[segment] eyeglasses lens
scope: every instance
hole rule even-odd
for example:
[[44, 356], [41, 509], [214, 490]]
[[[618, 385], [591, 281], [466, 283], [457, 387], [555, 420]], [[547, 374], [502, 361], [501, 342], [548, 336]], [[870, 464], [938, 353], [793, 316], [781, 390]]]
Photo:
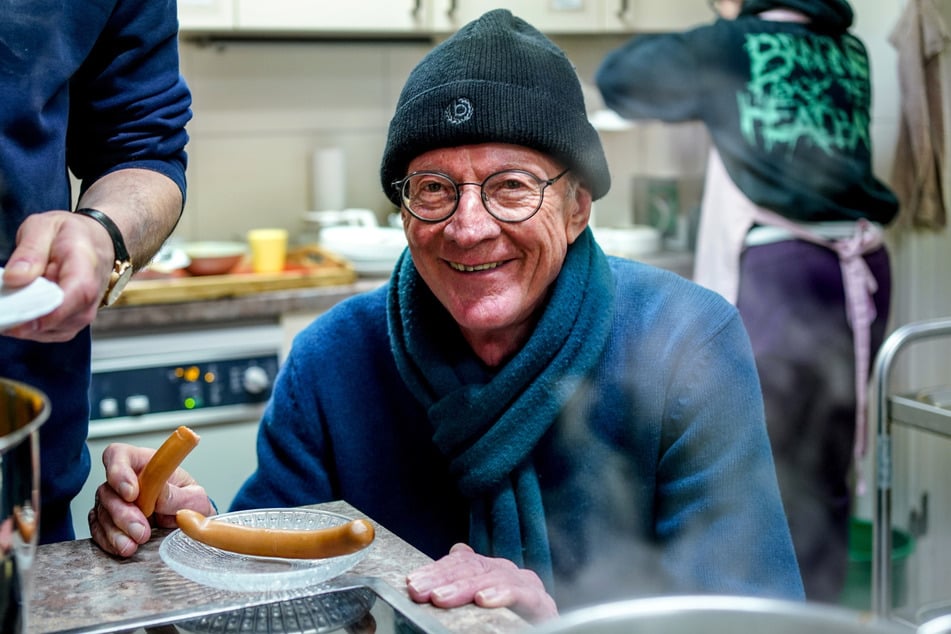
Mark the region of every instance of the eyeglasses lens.
[[[540, 206], [546, 181], [541, 181], [531, 173], [518, 170], [508, 170], [491, 175], [481, 185], [481, 198], [487, 211], [500, 220], [508, 222], [518, 222], [532, 216]], [[466, 185], [480, 186], [479, 183], [456, 183], [446, 176], [438, 173], [421, 172], [407, 177], [403, 182], [402, 199], [405, 206], [416, 216], [426, 221], [438, 221], [448, 218], [455, 211], [459, 196], [459, 189]]]

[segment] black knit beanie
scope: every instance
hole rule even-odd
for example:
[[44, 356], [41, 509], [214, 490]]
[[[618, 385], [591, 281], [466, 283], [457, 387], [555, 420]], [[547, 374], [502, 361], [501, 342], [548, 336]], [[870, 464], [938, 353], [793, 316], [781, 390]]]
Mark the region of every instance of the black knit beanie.
[[430, 150], [447, 147], [492, 142], [520, 145], [545, 153], [569, 167], [586, 185], [595, 200], [606, 194], [610, 186], [610, 175], [599, 136], [588, 121], [581, 86], [573, 65], [561, 49], [539, 31], [507, 10], [497, 9], [484, 14], [432, 49], [411, 72], [403, 89], [390, 125], [381, 168], [381, 182], [387, 196], [399, 207], [401, 198], [391, 183], [404, 177], [410, 160]]

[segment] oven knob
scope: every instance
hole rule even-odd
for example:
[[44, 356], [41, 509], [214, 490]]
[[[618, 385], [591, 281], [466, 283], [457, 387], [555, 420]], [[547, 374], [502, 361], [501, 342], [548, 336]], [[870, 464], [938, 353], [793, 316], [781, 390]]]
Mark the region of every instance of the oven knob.
[[108, 418], [117, 416], [119, 412], [118, 402], [116, 398], [107, 397], [99, 400], [99, 413], [101, 418]]
[[144, 395], [135, 395], [127, 397], [126, 401], [126, 410], [129, 415], [140, 415], [148, 413], [150, 409], [150, 404], [148, 396]]
[[244, 372], [242, 378], [242, 384], [247, 393], [255, 395], [265, 392], [270, 386], [270, 378], [266, 370], [259, 366], [249, 366]]

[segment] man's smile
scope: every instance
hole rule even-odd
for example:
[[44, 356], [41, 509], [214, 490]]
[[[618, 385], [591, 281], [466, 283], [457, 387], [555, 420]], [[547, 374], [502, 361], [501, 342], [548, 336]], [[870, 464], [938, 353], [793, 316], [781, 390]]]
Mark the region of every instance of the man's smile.
[[448, 263], [451, 268], [457, 271], [464, 272], [472, 272], [489, 270], [496, 268], [502, 264], [502, 262], [492, 262], [471, 266], [449, 261]]

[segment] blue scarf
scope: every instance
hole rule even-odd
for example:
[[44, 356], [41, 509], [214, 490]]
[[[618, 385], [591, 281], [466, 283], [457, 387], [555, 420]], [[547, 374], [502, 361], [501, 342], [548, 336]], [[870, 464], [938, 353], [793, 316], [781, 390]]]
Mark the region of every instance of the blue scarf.
[[581, 380], [593, 369], [604, 349], [610, 331], [614, 306], [613, 278], [605, 256], [587, 229], [569, 248], [563, 268], [552, 287], [549, 300], [530, 339], [514, 357], [494, 372], [484, 367], [463, 338], [457, 325], [420, 278], [407, 249], [396, 265], [388, 294], [388, 322], [391, 344], [399, 372], [412, 394], [426, 409], [434, 431], [433, 441], [446, 457], [460, 492], [470, 500], [470, 545], [481, 554], [505, 558], [536, 571], [550, 590], [552, 586], [552, 564], [541, 491], [531, 457], [532, 450], [558, 417], [563, 405]]

